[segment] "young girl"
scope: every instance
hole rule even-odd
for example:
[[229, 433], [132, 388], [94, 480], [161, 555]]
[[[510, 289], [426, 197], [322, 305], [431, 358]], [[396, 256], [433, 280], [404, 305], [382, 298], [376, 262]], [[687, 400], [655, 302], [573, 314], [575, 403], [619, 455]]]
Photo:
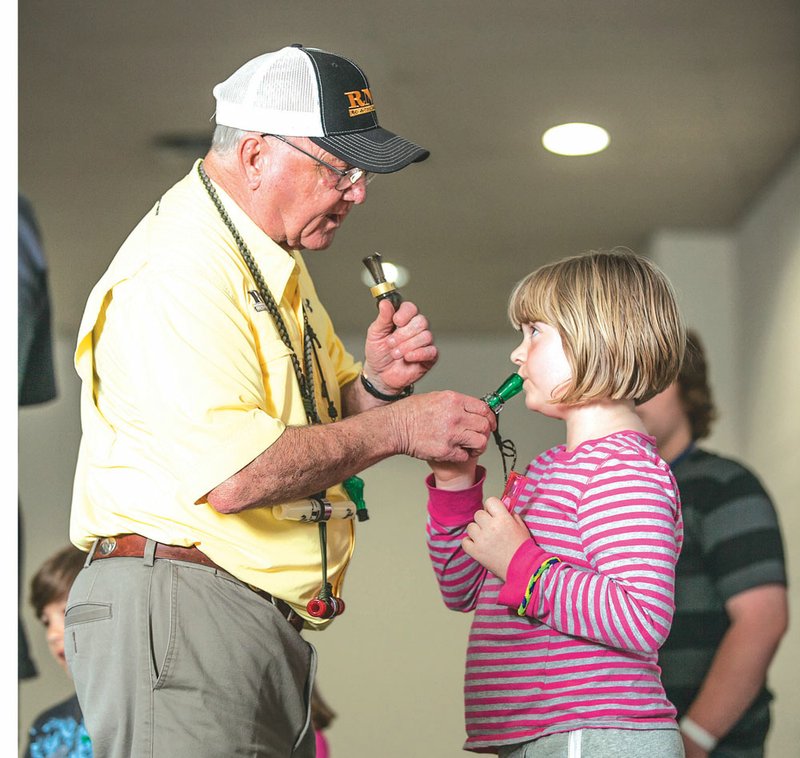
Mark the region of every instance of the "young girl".
[[684, 354], [685, 331], [670, 283], [652, 263], [625, 250], [573, 256], [534, 271], [518, 284], [510, 297], [509, 317], [524, 339], [510, 356], [522, 378], [526, 408], [566, 422], [566, 443], [538, 456], [502, 500], [489, 496], [482, 508], [484, 472], [474, 461], [464, 464], [430, 463], [428, 548], [444, 600], [450, 609], [475, 613], [470, 634], [465, 681], [467, 749], [518, 758], [533, 756], [663, 758], [684, 755], [672, 705], [664, 695], [656, 653], [669, 632], [674, 608], [674, 572], [682, 538], [679, 498], [674, 478], [633, 407], [665, 389], [676, 377]]

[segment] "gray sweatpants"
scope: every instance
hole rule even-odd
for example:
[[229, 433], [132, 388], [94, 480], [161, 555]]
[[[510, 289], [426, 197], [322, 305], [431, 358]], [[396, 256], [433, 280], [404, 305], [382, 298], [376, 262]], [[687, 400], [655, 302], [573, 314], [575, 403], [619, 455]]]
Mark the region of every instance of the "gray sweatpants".
[[676, 725], [676, 729], [646, 730], [608, 729], [583, 729], [550, 735], [525, 743], [503, 747], [498, 751], [501, 758], [683, 758], [684, 754], [682, 739]]
[[310, 724], [310, 693], [316, 666], [316, 652], [271, 604], [226, 572], [186, 562], [146, 558], [114, 558], [87, 562], [70, 590], [65, 619], [65, 650], [96, 757], [108, 758], [314, 758], [314, 736]]

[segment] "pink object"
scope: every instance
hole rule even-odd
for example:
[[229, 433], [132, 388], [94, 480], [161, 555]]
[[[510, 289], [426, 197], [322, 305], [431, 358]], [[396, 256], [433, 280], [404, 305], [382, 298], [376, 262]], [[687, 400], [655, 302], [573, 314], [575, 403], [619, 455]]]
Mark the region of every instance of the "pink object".
[[321, 731], [315, 729], [316, 751], [316, 758], [330, 758], [330, 753], [328, 743], [324, 735]]

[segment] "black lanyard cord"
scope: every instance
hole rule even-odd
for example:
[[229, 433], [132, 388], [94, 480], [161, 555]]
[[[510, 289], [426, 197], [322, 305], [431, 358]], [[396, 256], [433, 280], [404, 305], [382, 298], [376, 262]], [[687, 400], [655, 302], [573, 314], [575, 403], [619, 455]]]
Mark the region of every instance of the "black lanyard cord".
[[[308, 321], [305, 304], [302, 304], [303, 330], [303, 365], [302, 369], [291, 341], [287, 328], [276, 303], [257, 264], [244, 240], [230, 218], [200, 161], [198, 165], [199, 176], [208, 194], [224, 223], [232, 235], [241, 255], [253, 278], [260, 294], [275, 324], [284, 345], [289, 349], [293, 367], [303, 401], [304, 409], [310, 425], [322, 423], [317, 410], [314, 389], [313, 362], [316, 362], [321, 382], [321, 391], [328, 403], [329, 420], [334, 421], [338, 415], [335, 405], [330, 397], [316, 350], [316, 345], [322, 346]], [[325, 521], [319, 521], [319, 530], [323, 586], [318, 598], [326, 601], [332, 599], [332, 587], [327, 578], [327, 531]], [[323, 498], [325, 493], [323, 492], [314, 497]]]

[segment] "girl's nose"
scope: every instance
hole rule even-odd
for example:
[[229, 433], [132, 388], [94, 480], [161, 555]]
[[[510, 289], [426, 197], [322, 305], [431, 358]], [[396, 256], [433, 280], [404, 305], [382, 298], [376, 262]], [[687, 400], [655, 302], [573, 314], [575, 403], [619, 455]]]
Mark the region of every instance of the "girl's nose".
[[524, 340], [510, 353], [510, 359], [512, 363], [518, 366], [525, 362], [526, 354], [525, 342]]

